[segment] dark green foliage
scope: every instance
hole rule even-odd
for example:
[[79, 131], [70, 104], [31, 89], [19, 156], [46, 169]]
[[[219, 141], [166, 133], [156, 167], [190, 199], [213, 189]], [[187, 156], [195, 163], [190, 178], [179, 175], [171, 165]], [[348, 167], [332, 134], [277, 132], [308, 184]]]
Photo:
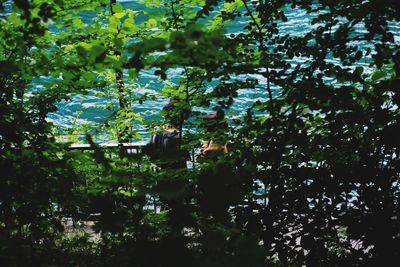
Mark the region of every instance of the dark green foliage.
[[[0, 4], [0, 57], [0, 266], [388, 266], [400, 259], [399, 184], [400, 132], [399, 93], [400, 49], [390, 25], [399, 22], [400, 16], [396, 1], [357, 0], [319, 1], [294, 0], [251, 1], [144, 1], [146, 8], [137, 14], [114, 1], [14, 1], [11, 14], [6, 14], [4, 0]], [[192, 168], [177, 167], [145, 150], [129, 153], [122, 148], [106, 150], [95, 144], [96, 136], [87, 135], [86, 142], [93, 146], [92, 151], [69, 150], [52, 136], [56, 127], [47, 121], [48, 114], [57, 110], [57, 102], [94, 92], [110, 98], [105, 108], [111, 112], [94, 132], [113, 131], [117, 139], [125, 141], [138, 135], [132, 128], [139, 124], [156, 125], [144, 121], [132, 111], [136, 99], [141, 105], [151, 98], [167, 97], [176, 102], [173, 114], [179, 125], [179, 143], [182, 151], [197, 151], [202, 140], [212, 139], [219, 144], [228, 143], [229, 153], [207, 158], [198, 157]], [[138, 94], [130, 87], [144, 70], [150, 70], [164, 82], [164, 88], [155, 96]], [[310, 20], [304, 35], [289, 36], [280, 32], [291, 9], [307, 12]], [[229, 116], [231, 107], [245, 89], [257, 89], [260, 96], [238, 118]], [[228, 118], [213, 131], [206, 131], [200, 109], [225, 110]], [[89, 24], [84, 23], [79, 13], [90, 11], [99, 15]], [[240, 20], [241, 31], [228, 34], [226, 29]], [[169, 70], [179, 70], [182, 76], [176, 81], [167, 75]], [[117, 97], [120, 105], [114, 108], [110, 100]], [[52, 22], [58, 31], [49, 31]], [[44, 87], [32, 89], [34, 82]]]
[[[75, 176], [74, 171], [67, 163], [64, 157], [61, 153], [63, 146], [58, 145], [50, 134], [51, 125], [44, 120], [47, 113], [55, 110], [54, 101], [59, 98], [57, 91], [53, 91], [46, 95], [40, 93], [28, 99], [24, 95], [35, 75], [45, 75], [48, 70], [44, 65], [40, 70], [36, 67], [47, 61], [46, 55], [32, 50], [33, 45], [44, 50], [47, 44], [41, 40], [45, 29], [38, 21], [38, 17], [32, 17], [29, 8], [29, 3], [25, 1], [16, 1], [16, 5], [23, 10], [21, 20], [15, 18], [11, 24], [2, 19], [0, 22], [2, 30], [0, 100], [0, 261], [3, 266], [16, 266], [50, 264], [56, 260], [58, 253], [57, 241], [64, 229], [62, 219], [76, 209], [75, 203], [70, 198]], [[51, 15], [47, 12], [39, 12], [38, 16], [43, 19], [47, 19]], [[37, 61], [28, 65], [27, 61], [33, 58]]]

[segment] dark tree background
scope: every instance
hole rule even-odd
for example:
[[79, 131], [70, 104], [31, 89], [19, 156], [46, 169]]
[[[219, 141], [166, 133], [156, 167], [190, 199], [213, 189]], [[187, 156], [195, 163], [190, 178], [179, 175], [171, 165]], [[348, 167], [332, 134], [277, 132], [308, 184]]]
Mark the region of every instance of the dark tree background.
[[[0, 2], [0, 197], [0, 266], [390, 266], [396, 264], [400, 258], [399, 185], [400, 148], [399, 102], [400, 51], [398, 34], [391, 29], [400, 21], [398, 3], [394, 0], [278, 1], [145, 1], [146, 9], [139, 16], [114, 1], [21, 1]], [[148, 125], [150, 131], [156, 123], [142, 122], [131, 109], [155, 97], [168, 97], [178, 101], [173, 113], [180, 118], [181, 148], [198, 150], [200, 140], [209, 138], [202, 130], [199, 108], [228, 110], [244, 89], [263, 87], [265, 97], [251, 104], [242, 117], [228, 118], [229, 127], [213, 133], [211, 137], [228, 143], [229, 153], [211, 160], [198, 161], [189, 169], [160, 168], [160, 163], [144, 153], [130, 154], [120, 150], [103, 151], [88, 134], [85, 140], [96, 149], [84, 152], [68, 150], [69, 143], [55, 142], [56, 127], [46, 120], [49, 113], [57, 110], [57, 103], [77, 95], [85, 96], [93, 86], [100, 91], [115, 92], [120, 104], [96, 131], [115, 129], [119, 137], [133, 137], [138, 132], [131, 130], [135, 120]], [[172, 82], [167, 70], [182, 69], [182, 77], [171, 86], [167, 84], [157, 96], [134, 96], [128, 101], [129, 82], [134, 82], [143, 70], [154, 70], [161, 80]], [[307, 12], [310, 19], [303, 36], [291, 36], [283, 33], [281, 27], [288, 21], [287, 12], [292, 9]], [[101, 19], [87, 25], [80, 18], [81, 11], [98, 13]], [[225, 27], [240, 20], [244, 29], [239, 33], [226, 34]], [[39, 91], [32, 88], [38, 77], [51, 77]], [[49, 30], [53, 21], [60, 29], [58, 33]], [[260, 75], [267, 81], [261, 84], [253, 75]]]

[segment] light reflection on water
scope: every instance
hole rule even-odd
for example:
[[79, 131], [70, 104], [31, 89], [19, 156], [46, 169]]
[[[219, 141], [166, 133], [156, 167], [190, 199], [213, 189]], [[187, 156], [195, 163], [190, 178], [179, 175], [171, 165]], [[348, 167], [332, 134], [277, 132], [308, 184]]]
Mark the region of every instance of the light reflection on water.
[[[49, 115], [49, 120], [62, 127], [73, 127], [72, 120], [77, 117], [77, 112], [81, 113], [78, 119], [78, 123], [102, 122], [111, 115], [111, 112], [99, 107], [111, 102], [116, 107], [118, 103], [117, 99], [104, 98], [91, 94], [84, 96], [75, 96], [72, 101], [68, 101], [61, 102], [58, 106], [58, 111]], [[260, 84], [255, 88], [242, 89], [238, 91], [239, 96], [235, 100], [233, 105], [227, 113], [228, 116], [241, 116], [251, 104], [258, 100], [263, 100], [267, 99], [266, 84], [265, 78], [260, 75], [250, 75], [247, 77], [256, 78]], [[304, 10], [287, 8], [284, 12], [288, 18], [287, 23], [279, 22], [280, 34], [288, 34], [291, 36], [302, 36], [317, 25], [309, 25], [313, 17]], [[156, 94], [163, 88], [163, 82], [154, 74], [154, 70], [141, 71], [138, 81], [134, 85], [134, 94], [140, 95], [145, 93]], [[137, 102], [133, 103], [133, 110], [148, 120], [158, 120], [161, 108], [168, 100], [159, 96], [156, 100], [148, 100], [140, 104]], [[247, 26], [241, 18], [227, 26], [227, 34], [244, 32], [243, 26]], [[138, 3], [141, 1], [132, 1], [122, 0], [121, 2], [125, 8], [129, 8], [133, 10], [142, 10], [143, 6]], [[177, 81], [181, 75], [181, 69], [171, 69], [167, 72], [168, 78], [173, 81]], [[400, 27], [399, 23], [391, 23], [391, 29], [395, 33], [395, 41], [400, 43]], [[46, 78], [41, 78], [34, 84], [35, 90], [41, 90], [43, 87], [41, 83], [46, 81]], [[289, 61], [293, 66], [304, 63], [304, 58], [295, 58]], [[10, 10], [12, 1], [6, 1], [4, 5], [5, 9], [3, 14], [7, 15]], [[83, 15], [83, 20], [87, 22], [91, 21], [93, 14], [86, 12]], [[359, 33], [366, 31], [363, 25], [356, 25], [356, 31]], [[357, 64], [364, 67], [368, 71], [368, 61], [366, 60]], [[272, 84], [272, 89], [275, 95], [279, 94], [280, 89]], [[146, 131], [141, 125], [138, 132], [145, 136], [147, 135]], [[363, 43], [357, 45], [367, 47], [373, 44]], [[335, 59], [327, 59], [334, 64], [339, 62]], [[142, 16], [138, 20], [143, 20], [146, 18]], [[127, 85], [130, 85], [128, 80]]]
[[[58, 125], [65, 127], [72, 127], [71, 119], [75, 117], [76, 112], [83, 111], [80, 116], [79, 123], [90, 122], [101, 122], [111, 114], [104, 109], [98, 108], [99, 104], [104, 104], [111, 101], [108, 99], [102, 99], [93, 95], [89, 95], [82, 98], [76, 98], [71, 102], [63, 102], [58, 106], [59, 110], [57, 112], [50, 115], [49, 119]], [[249, 75], [250, 78], [257, 78], [259, 85], [255, 88], [242, 89], [238, 91], [239, 96], [235, 100], [231, 108], [227, 113], [228, 116], [241, 116], [251, 104], [258, 100], [263, 100], [267, 98], [266, 85], [266, 79], [260, 75]], [[305, 11], [299, 11], [288, 9], [288, 15], [289, 21], [283, 24], [281, 28], [282, 33], [288, 33], [292, 35], [300, 35], [307, 30], [307, 25], [310, 19]], [[163, 82], [155, 75], [153, 70], [141, 71], [138, 81], [137, 81], [134, 87], [141, 88], [133, 92], [137, 94], [144, 94], [145, 92], [155, 94], [161, 90], [163, 86]], [[148, 120], [156, 120], [160, 118], [159, 115], [161, 108], [168, 100], [164, 98], [160, 97], [156, 100], [149, 100], [142, 103], [144, 104], [133, 103], [133, 110], [138, 113], [144, 118]], [[227, 34], [244, 32], [243, 28], [246, 24], [242, 19], [228, 25], [227, 30]], [[119, 1], [127, 8], [135, 10], [141, 10], [142, 6], [137, 3], [139, 1]], [[178, 68], [176, 69], [170, 69], [167, 74], [169, 79], [178, 80], [182, 71]], [[140, 134], [147, 136], [146, 130], [142, 126], [139, 130]], [[273, 94], [278, 94], [280, 89], [272, 85]], [[113, 100], [114, 104], [117, 105], [117, 101]], [[300, 32], [299, 27], [304, 27]], [[90, 19], [86, 18], [83, 20], [87, 21]]]

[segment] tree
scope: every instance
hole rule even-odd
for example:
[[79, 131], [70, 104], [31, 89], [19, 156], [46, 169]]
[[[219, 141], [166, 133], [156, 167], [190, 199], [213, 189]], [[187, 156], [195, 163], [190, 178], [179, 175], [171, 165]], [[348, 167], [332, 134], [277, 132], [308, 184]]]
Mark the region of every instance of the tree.
[[[75, 262], [81, 265], [159, 266], [184, 265], [213, 266], [346, 266], [383, 265], [399, 258], [399, 142], [393, 137], [399, 134], [399, 50], [392, 24], [400, 19], [394, 1], [289, 1], [143, 1], [143, 10], [134, 11], [113, 0], [111, 12], [108, 1], [57, 1], [46, 3], [39, 1], [15, 1], [13, 12], [1, 18], [0, 145], [0, 206], [1, 256], [8, 265], [28, 264], [63, 265]], [[113, 128], [119, 140], [122, 132], [135, 137], [134, 123], [145, 123], [128, 105], [129, 100], [145, 103], [147, 98], [135, 95], [134, 85], [144, 70], [153, 72], [166, 84], [155, 97], [171, 98], [178, 101], [176, 113], [181, 117], [182, 148], [197, 149], [200, 140], [208, 137], [228, 140], [229, 154], [195, 164], [192, 169], [161, 169], [144, 154], [128, 154], [110, 158], [95, 143], [89, 134], [87, 139], [96, 149], [91, 153], [75, 153], [64, 150], [51, 135], [52, 125], [46, 121], [47, 114], [56, 110], [56, 101], [73, 99], [75, 95], [100, 94], [122, 100], [116, 106], [111, 101], [105, 105], [112, 111], [95, 130], [99, 132]], [[203, 133], [200, 110], [215, 109], [229, 111], [244, 91], [240, 89], [255, 90], [261, 96], [236, 117], [228, 118], [229, 127], [208, 136]], [[67, 217], [77, 223], [91, 214], [98, 214], [96, 242], [63, 231], [61, 221]], [[288, 35], [283, 30], [293, 11], [306, 11], [308, 20], [301, 35]], [[43, 92], [32, 89], [34, 82], [45, 85]], [[180, 71], [181, 77], [175, 80], [169, 74], [171, 70]], [[83, 21], [82, 11], [89, 12], [92, 22]], [[49, 30], [49, 18], [59, 30]], [[167, 208], [162, 212], [155, 207], [161, 204]], [[133, 94], [132, 100], [125, 99], [129, 92]], [[35, 77], [48, 77], [48, 83]], [[21, 247], [19, 255], [11, 251]]]
[[55, 10], [62, 7], [58, 4], [22, 1], [15, 1], [12, 14], [1, 18], [0, 67], [1, 74], [0, 89], [0, 204], [0, 261], [6, 266], [39, 265], [45, 262], [49, 264], [57, 258], [55, 241], [63, 230], [62, 218], [76, 209], [70, 203], [71, 191], [75, 177], [73, 169], [68, 165], [66, 157], [59, 154], [63, 146], [57, 144], [51, 134], [51, 124], [46, 121], [47, 114], [56, 110], [55, 102], [66, 98], [65, 89], [54, 83], [46, 85], [43, 90], [31, 91], [32, 85], [37, 77], [46, 76], [57, 69], [58, 65], [54, 64], [58, 52], [51, 49], [53, 37], [48, 30], [46, 22], [55, 16]]

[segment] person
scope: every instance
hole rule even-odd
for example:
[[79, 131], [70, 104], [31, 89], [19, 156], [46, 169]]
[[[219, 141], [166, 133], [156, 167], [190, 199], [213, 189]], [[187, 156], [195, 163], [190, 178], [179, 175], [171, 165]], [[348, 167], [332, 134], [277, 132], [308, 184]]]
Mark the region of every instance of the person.
[[163, 238], [158, 241], [162, 249], [162, 255], [175, 263], [170, 265], [181, 265], [180, 262], [184, 260], [183, 256], [187, 253], [185, 238], [182, 233], [187, 220], [185, 214], [190, 202], [187, 195], [191, 192], [188, 185], [187, 175], [185, 176], [186, 167], [186, 162], [189, 158], [189, 152], [181, 147], [181, 142], [182, 136], [180, 129], [182, 118], [182, 111], [178, 109], [178, 101], [172, 100], [163, 107], [164, 121], [163, 129], [153, 134], [150, 139], [147, 152], [151, 160], [159, 167], [155, 176], [157, 180], [154, 189], [158, 193], [160, 204], [160, 210], [166, 213], [168, 231]]
[[170, 101], [163, 107], [164, 117], [165, 122], [164, 125], [163, 130], [159, 132], [152, 135], [147, 150], [147, 152], [152, 160], [156, 161], [158, 166], [162, 169], [175, 169], [186, 168], [186, 161], [189, 157], [189, 153], [181, 148], [181, 134], [179, 130], [180, 126], [180, 117], [176, 109], [176, 101]]
[[231, 168], [227, 160], [223, 156], [228, 153], [226, 130], [228, 125], [224, 118], [224, 113], [222, 110], [218, 110], [207, 114], [203, 117], [203, 123], [204, 133], [206, 137], [206, 141], [204, 141], [197, 159], [201, 164], [201, 169], [198, 182], [199, 203], [206, 213], [214, 214], [214, 216], [224, 214], [229, 206], [229, 199], [225, 198], [221, 198], [221, 193], [228, 189], [231, 182], [232, 172]]
[[199, 158], [204, 159], [218, 157], [219, 155], [228, 154], [228, 149], [225, 136], [223, 132], [227, 125], [227, 124], [224, 118], [224, 113], [221, 109], [207, 114], [203, 118], [203, 122], [204, 120], [203, 126], [205, 130], [205, 134], [209, 137], [202, 145], [200, 149]]
[[224, 233], [217, 228], [210, 227], [210, 225], [228, 225], [232, 219], [229, 208], [239, 203], [240, 197], [238, 179], [232, 162], [228, 156], [228, 145], [227, 147], [228, 137], [226, 131], [228, 127], [223, 110], [218, 110], [207, 114], [203, 117], [204, 140], [197, 158], [199, 163], [199, 170], [197, 178], [196, 196], [198, 207], [200, 230], [203, 236], [201, 245], [204, 249], [203, 253], [206, 255], [220, 255], [226, 246]]

